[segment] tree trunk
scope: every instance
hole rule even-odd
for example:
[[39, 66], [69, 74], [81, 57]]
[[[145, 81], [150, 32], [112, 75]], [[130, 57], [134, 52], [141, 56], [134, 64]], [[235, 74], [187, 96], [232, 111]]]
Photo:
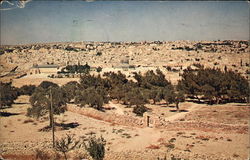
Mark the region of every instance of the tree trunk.
[[65, 152], [63, 152], [65, 160], [67, 160], [67, 157]]
[[200, 97], [199, 99], [198, 94], [196, 97], [199, 103], [200, 103]]
[[220, 98], [217, 97], [216, 100], [216, 104], [219, 104], [220, 102]]
[[179, 111], [179, 102], [176, 102], [176, 107], [178, 113]]
[[209, 105], [213, 105], [214, 101], [213, 98], [209, 98], [209, 102], [208, 103]]
[[49, 110], [49, 126], [51, 129], [52, 125], [52, 112], [50, 108]]

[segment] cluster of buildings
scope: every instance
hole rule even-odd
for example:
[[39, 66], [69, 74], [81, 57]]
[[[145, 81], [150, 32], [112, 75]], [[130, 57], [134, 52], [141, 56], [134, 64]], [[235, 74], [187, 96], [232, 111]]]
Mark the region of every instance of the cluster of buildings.
[[18, 71], [23, 71], [29, 74], [39, 74], [43, 73], [50, 74], [56, 74], [63, 67], [70, 65], [74, 65], [78, 64], [83, 65], [87, 63], [94, 68], [100, 67], [110, 71], [114, 70], [131, 71], [140, 69], [163, 68], [169, 67], [174, 68], [184, 68], [195, 63], [200, 63], [209, 67], [219, 66], [223, 68], [227, 65], [228, 69], [238, 70], [244, 72], [247, 67], [246, 63], [249, 63], [247, 58], [250, 50], [248, 41], [170, 41], [166, 42], [156, 41], [149, 42], [145, 41], [143, 42], [77, 42], [36, 44], [13, 46], [1, 46], [0, 61], [0, 69], [4, 70], [5, 69], [12, 65], [18, 66]]

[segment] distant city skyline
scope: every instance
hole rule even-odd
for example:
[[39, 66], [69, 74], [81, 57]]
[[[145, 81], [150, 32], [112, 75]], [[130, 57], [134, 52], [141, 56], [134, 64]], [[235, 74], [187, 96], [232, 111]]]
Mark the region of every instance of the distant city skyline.
[[192, 40], [249, 40], [249, 3], [245, 1], [237, 2], [230, 1], [228, 2], [210, 1], [201, 2], [169, 1], [96, 1], [92, 2], [80, 1], [46, 1], [30, 0], [25, 3], [17, 3], [17, 1], [1, 1], [0, 14], [1, 18], [0, 29], [1, 45], [38, 43], [61, 42], [100, 41], [109, 41], [113, 42], [120, 41], [159, 41]]

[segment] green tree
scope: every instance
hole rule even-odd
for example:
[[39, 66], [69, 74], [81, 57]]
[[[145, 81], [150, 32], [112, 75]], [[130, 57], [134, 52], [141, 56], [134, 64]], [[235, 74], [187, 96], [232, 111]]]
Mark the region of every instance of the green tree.
[[70, 73], [81, 73], [88, 74], [90, 70], [90, 66], [86, 63], [85, 65], [79, 65], [81, 64], [75, 65], [68, 65], [64, 68], [61, 70], [64, 71], [65, 69]]
[[16, 100], [19, 94], [18, 91], [18, 89], [12, 86], [11, 83], [4, 83], [0, 82], [0, 108], [4, 108], [6, 106], [11, 106], [14, 102], [15, 98]]
[[102, 66], [101, 68], [100, 66], [96, 68], [96, 70], [98, 73], [102, 71]]
[[109, 94], [110, 98], [115, 99], [117, 99], [119, 101], [124, 101], [125, 98], [128, 93], [129, 92], [134, 88], [136, 88], [136, 85], [135, 87], [133, 82], [127, 82], [129, 83], [121, 84], [120, 83], [115, 86], [113, 86], [113, 88], [109, 90]]
[[91, 87], [97, 88], [98, 87], [102, 87], [106, 89], [109, 89], [110, 87], [110, 82], [108, 80], [104, 79], [102, 79], [100, 75], [96, 76], [88, 74], [84, 74], [86, 75], [82, 75], [80, 78], [80, 83], [79, 88], [81, 89], [85, 89]]
[[134, 113], [138, 116], [143, 116], [143, 115], [147, 110], [148, 112], [148, 108], [147, 108], [143, 105], [138, 105], [133, 108], [133, 113]]
[[128, 92], [127, 92], [123, 100], [124, 102], [130, 106], [135, 105], [143, 105], [147, 103], [149, 101], [147, 101], [145, 93], [141, 90], [143, 89], [137, 88], [133, 88]]
[[188, 69], [185, 69], [182, 75], [180, 76], [182, 76], [182, 80], [179, 81], [177, 85], [177, 89], [180, 90], [184, 91], [188, 96], [193, 97], [193, 96], [197, 98], [199, 101], [198, 95], [202, 94], [201, 93], [201, 89], [198, 82], [199, 79], [198, 78], [194, 71], [191, 70], [191, 68], [186, 68]]
[[141, 87], [151, 89], [152, 86], [163, 87], [165, 87], [172, 84], [167, 80], [166, 79], [164, 74], [158, 69], [157, 69], [155, 74], [155, 72], [151, 70], [146, 72], [144, 76], [139, 73], [134, 73], [134, 78], [135, 78], [137, 82], [139, 87]]
[[149, 99], [153, 100], [153, 104], [156, 104], [154, 103], [159, 102], [165, 98], [165, 91], [164, 91], [166, 87], [153, 87], [150, 89], [146, 89], [144, 90], [145, 94], [143, 94], [147, 96], [144, 96], [148, 99]]
[[19, 89], [19, 94], [22, 95], [33, 95], [31, 94], [35, 91], [36, 87], [35, 85], [25, 85], [20, 88]]
[[[30, 102], [32, 107], [27, 109], [27, 115], [33, 117], [38, 118], [42, 116], [45, 116], [48, 112], [51, 113], [51, 99], [52, 101], [53, 113], [55, 114], [59, 114], [64, 112], [66, 109], [66, 99], [64, 91], [56, 84], [51, 82], [44, 81], [36, 88], [34, 92], [31, 96], [30, 98]], [[50, 113], [49, 117], [50, 121], [50, 128], [52, 125], [52, 116]]]
[[245, 102], [247, 101], [247, 97], [249, 97], [249, 85], [247, 79], [239, 74], [232, 71], [224, 70], [224, 72], [218, 69], [212, 68], [205, 68], [201, 67], [196, 71], [185, 70], [183, 74], [182, 75], [182, 79], [178, 84], [177, 88], [183, 90], [186, 94], [190, 95], [194, 95], [196, 96], [200, 95], [207, 99], [209, 99], [208, 100], [210, 104], [219, 103], [222, 101]]
[[102, 110], [103, 108], [103, 104], [108, 102], [108, 98], [106, 92], [100, 88], [89, 87], [89, 88], [82, 90], [78, 92], [76, 97], [75, 99], [75, 103], [80, 104], [81, 104], [81, 106], [89, 105], [89, 106], [98, 110]]
[[74, 99], [77, 93], [77, 91], [79, 88], [79, 83], [75, 81], [70, 81], [72, 82], [69, 82], [62, 86], [62, 90], [64, 91], [66, 98], [67, 102], [69, 102], [73, 99]]
[[64, 156], [65, 160], [67, 160], [67, 156], [66, 153], [70, 151], [80, 147], [80, 141], [75, 139], [74, 136], [66, 134], [66, 137], [64, 137], [58, 140], [56, 140], [55, 145], [55, 150], [59, 152], [62, 152]]
[[119, 70], [118, 73], [112, 72], [106, 72], [102, 75], [104, 76], [108, 79], [110, 83], [112, 88], [113, 88], [119, 84], [126, 84], [128, 82], [128, 78], [127, 80], [126, 75], [122, 74]]

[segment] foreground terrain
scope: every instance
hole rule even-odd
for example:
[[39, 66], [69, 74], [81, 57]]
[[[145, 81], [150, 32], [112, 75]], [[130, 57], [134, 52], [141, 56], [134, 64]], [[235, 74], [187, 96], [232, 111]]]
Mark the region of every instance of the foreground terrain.
[[[68, 111], [61, 115], [56, 117], [56, 122], [68, 125], [68, 127], [62, 128], [56, 128], [56, 138], [64, 137], [66, 133], [75, 135], [77, 137], [85, 139], [92, 135], [103, 136], [107, 142], [105, 159], [154, 159], [168, 157], [173, 157], [187, 159], [248, 159], [249, 143], [248, 125], [250, 113], [250, 107], [245, 104], [239, 104], [233, 103], [221, 105], [215, 105], [211, 106], [203, 104], [198, 104], [191, 102], [185, 102], [180, 105], [183, 111], [179, 113], [174, 112], [173, 106], [157, 105], [147, 105], [155, 112], [165, 113], [167, 123], [165, 128], [152, 128], [148, 127], [142, 128], [125, 126], [107, 122], [82, 115], [81, 114]], [[29, 96], [20, 96], [16, 101], [12, 108], [4, 109], [0, 112], [10, 113], [8, 114], [2, 114], [0, 128], [1, 132], [0, 145], [2, 157], [13, 159], [30, 159], [35, 158], [36, 149], [45, 150], [51, 150], [52, 146], [51, 141], [51, 132], [38, 131], [48, 125], [48, 120], [44, 119], [35, 120], [25, 116], [27, 108], [30, 107], [29, 100]], [[113, 102], [109, 104], [118, 107], [112, 111], [106, 111], [108, 117], [108, 113], [117, 114], [130, 110], [122, 106]], [[68, 153], [70, 157], [76, 157], [80, 154], [76, 151]], [[72, 126], [71, 123], [78, 124]]]

